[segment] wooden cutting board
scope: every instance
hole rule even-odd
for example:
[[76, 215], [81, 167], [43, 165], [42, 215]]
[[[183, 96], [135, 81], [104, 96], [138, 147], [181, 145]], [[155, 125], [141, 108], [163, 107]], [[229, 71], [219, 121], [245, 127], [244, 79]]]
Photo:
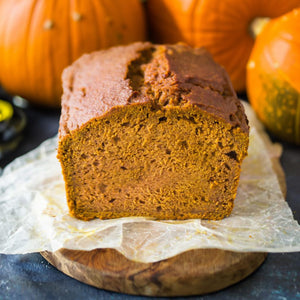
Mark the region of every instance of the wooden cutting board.
[[129, 294], [153, 296], [180, 296], [197, 295], [211, 292], [219, 290], [235, 283], [246, 277], [259, 267], [266, 257], [266, 253], [241, 253], [212, 249], [192, 250], [168, 259], [154, 263], [139, 263], [128, 260], [123, 255], [112, 249], [102, 249], [90, 251], [74, 251], [63, 249], [53, 253], [44, 251], [41, 255], [53, 265], [64, 273], [80, 281], [102, 289]]
[[[42, 252], [43, 257], [59, 270], [72, 277], [80, 281], [99, 288], [128, 294], [152, 296], [181, 296], [198, 295], [217, 291], [238, 282], [246, 277], [256, 270], [263, 262], [268, 254], [265, 253], [251, 253], [226, 251], [217, 249], [205, 249], [191, 250], [171, 258], [161, 261], [153, 263], [140, 263], [129, 260], [115, 250], [111, 249], [98, 249], [91, 251], [75, 251], [64, 249], [54, 252]], [[286, 189], [284, 173], [279, 162], [278, 154], [273, 159], [273, 167], [278, 176], [279, 181], [284, 195], [286, 195]], [[265, 139], [266, 145], [269, 145], [270, 152], [273, 152], [270, 141], [265, 134]]]

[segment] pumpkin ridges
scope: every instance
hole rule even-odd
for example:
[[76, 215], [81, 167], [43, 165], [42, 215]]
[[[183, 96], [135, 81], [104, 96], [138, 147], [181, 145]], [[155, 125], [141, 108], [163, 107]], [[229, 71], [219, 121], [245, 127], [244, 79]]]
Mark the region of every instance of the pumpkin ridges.
[[295, 126], [296, 140], [296, 144], [300, 145], [300, 92], [298, 95], [298, 100], [296, 110], [296, 117]]
[[195, 32], [194, 25], [196, 16], [195, 12], [200, 0], [193, 0], [193, 1], [190, 8], [190, 17], [189, 30], [191, 33], [190, 40], [192, 45], [193, 44], [195, 43]]
[[[119, 9], [114, 11], [110, 9], [110, 3], [105, 3], [106, 0], [102, 0], [100, 4], [105, 12], [105, 14], [109, 15], [109, 19], [107, 23], [109, 25], [108, 28], [113, 29], [112, 32], [108, 31], [106, 31], [106, 38], [108, 42], [105, 45], [105, 47], [109, 47], [113, 45], [112, 44], [121, 42], [121, 39], [118, 39], [118, 35], [119, 37], [122, 35], [121, 31], [119, 27], [120, 26], [120, 22], [123, 22], [122, 14], [120, 14], [121, 12], [125, 13], [127, 11], [124, 11], [120, 6], [118, 1], [118, 5], [117, 3]], [[114, 20], [114, 19], [118, 19], [118, 24], [109, 20]], [[110, 41], [113, 36], [113, 42]]]
[[[261, 13], [260, 17], [265, 16], [261, 14], [263, 14], [267, 15], [271, 18], [277, 18], [284, 14], [289, 12], [295, 8], [299, 7], [300, 5], [300, 1], [298, 0], [289, 0], [281, 1], [283, 0], [272, 1], [272, 5], [270, 7], [270, 0], [266, 0], [264, 1], [260, 0], [256, 0], [258, 4], [260, 4], [261, 9]], [[278, 14], [278, 10], [279, 11], [283, 12], [280, 14]]]
[[[3, 20], [4, 24], [3, 24], [1, 36], [3, 35], [3, 43], [1, 47], [3, 51], [0, 57], [3, 59], [3, 63], [1, 65], [1, 69], [0, 74], [9, 74], [14, 77], [18, 76], [17, 84], [22, 84], [22, 82], [25, 82], [26, 78], [25, 74], [26, 74], [20, 66], [27, 66], [26, 62], [27, 61], [21, 58], [26, 56], [24, 45], [24, 41], [20, 42], [20, 47], [14, 47], [11, 42], [12, 36], [11, 38], [10, 31], [15, 32], [15, 35], [13, 37], [13, 43], [17, 43], [15, 41], [21, 39], [21, 32], [26, 32], [25, 26], [21, 27], [18, 31], [19, 22], [17, 25], [14, 20], [15, 18], [20, 19], [21, 15], [25, 19], [29, 13], [26, 14], [22, 13], [24, 3], [19, 3], [14, 11], [10, 11], [8, 2], [2, 1], [1, 11], [4, 13], [7, 18]], [[12, 53], [16, 58], [15, 64], [19, 66], [19, 68], [10, 69], [11, 57]], [[13, 82], [9, 81], [7, 87], [9, 91], [12, 87]], [[8, 28], [10, 30], [4, 30]]]
[[[41, 5], [41, 12], [37, 15], [43, 23], [43, 28], [40, 27], [40, 23], [39, 21], [34, 29], [33, 36], [35, 46], [39, 43], [39, 47], [44, 49], [39, 54], [39, 56], [36, 56], [35, 48], [32, 47], [31, 59], [37, 63], [36, 68], [31, 68], [34, 73], [38, 67], [39, 76], [46, 76], [47, 80], [43, 81], [44, 87], [41, 92], [37, 93], [37, 99], [43, 97], [45, 102], [51, 104], [51, 99], [59, 99], [62, 91], [60, 87], [55, 84], [60, 78], [59, 74], [61, 71], [59, 66], [54, 62], [59, 61], [67, 65], [70, 61], [68, 50], [66, 46], [68, 41], [64, 39], [61, 33], [65, 29], [64, 26], [66, 25], [64, 21], [67, 14], [60, 1], [51, 0], [47, 1], [47, 5]], [[61, 48], [57, 48], [56, 44], [50, 42], [53, 38]], [[34, 89], [36, 85], [36, 81], [33, 81], [32, 89]], [[35, 78], [35, 74], [31, 74], [31, 78]], [[44, 64], [41, 69], [38, 64]], [[43, 57], [47, 57], [47, 60], [43, 61]], [[60, 102], [57, 100], [56, 106]], [[43, 1], [39, 1], [43, 4]], [[39, 34], [41, 38], [38, 38]], [[58, 16], [58, 12], [60, 12]]]
[[[130, 23], [126, 22], [126, 20], [134, 17], [139, 25], [142, 21], [141, 17], [145, 18], [144, 11], [142, 5], [140, 5], [140, 0], [132, 0], [132, 4], [136, 5], [132, 5], [131, 12], [128, 9], [128, 4], [126, 1], [120, 0], [119, 1], [117, 5], [119, 9], [111, 11], [117, 15], [115, 16], [119, 18], [123, 21], [122, 22], [118, 22], [117, 26], [119, 26], [120, 33], [122, 36], [121, 40], [115, 40], [119, 43], [123, 43], [126, 39], [129, 43], [134, 41], [132, 37], [132, 35], [128, 34], [133, 30], [137, 30], [137, 36], [140, 38], [137, 40], [144, 40], [143, 36], [145, 36], [145, 27], [141, 26], [139, 26], [135, 27], [133, 23]], [[107, 1], [108, 5], [111, 9], [111, 1], [109, 0], [103, 0], [104, 2]]]
[[249, 43], [251, 46], [252, 41], [249, 37], [241, 36], [240, 40], [243, 41], [240, 46], [236, 51], [235, 56], [228, 61], [228, 54], [235, 45], [235, 41], [233, 38], [232, 42], [228, 41], [228, 43], [221, 46], [217, 48], [207, 45], [210, 50], [212, 55], [218, 58], [217, 62], [224, 66], [224, 62], [227, 62], [226, 67], [227, 72], [230, 73], [233, 78], [236, 78], [234, 82], [235, 84], [235, 88], [242, 87], [245, 80], [245, 72], [239, 68], [236, 68], [236, 65], [240, 63], [246, 65], [247, 59], [245, 56], [245, 52], [249, 51]]
[[[243, 11], [238, 10], [235, 6], [233, 10], [231, 6], [232, 1], [226, 1], [218, 2], [219, 4], [213, 1], [204, 1], [202, 4], [202, 9], [200, 12], [199, 18], [204, 18], [204, 12], [217, 10], [214, 15], [215, 20], [208, 23], [201, 22], [197, 29], [199, 32], [197, 43], [198, 45], [202, 45], [210, 51], [217, 62], [225, 67], [231, 78], [234, 88], [238, 91], [244, 90], [244, 84], [246, 75], [244, 70], [236, 67], [240, 65], [246, 64], [254, 42], [253, 38], [249, 40], [246, 31], [247, 23], [244, 19]], [[216, 33], [218, 35], [209, 35], [208, 31], [204, 28], [210, 28], [211, 32]], [[226, 51], [223, 50], [224, 45], [228, 45]], [[241, 1], [242, 7], [245, 7], [245, 3]], [[222, 35], [217, 33], [222, 31]], [[237, 22], [239, 25], [237, 28]]]
[[[76, 40], [72, 32], [71, 23], [71, 21], [67, 22], [66, 20], [65, 29], [67, 33], [67, 39], [66, 52], [71, 61], [71, 62], [75, 60], [75, 57], [73, 49], [77, 47], [74, 47], [74, 40]], [[77, 0], [71, 0], [73, 1], [69, 2], [68, 9], [69, 12], [73, 11], [73, 7], [75, 6], [76, 8]], [[71, 20], [71, 18], [69, 19]]]
[[[131, 13], [138, 14], [142, 7], [138, 0], [121, 1], [123, 11], [113, 11], [119, 9], [117, 0], [105, 2], [110, 9], [102, 14], [114, 12], [113, 19], [121, 13], [123, 21], [120, 25], [118, 19], [114, 20], [115, 24], [113, 28], [101, 26], [101, 22], [106, 15], [98, 15], [99, 11], [93, 10], [91, 0], [84, 1], [64, 0], [47, 1], [29, 0], [0, 1], [0, 63], [1, 67], [0, 80], [2, 87], [12, 94], [17, 94], [34, 103], [49, 106], [59, 106], [61, 91], [61, 72], [63, 68], [70, 64], [72, 60], [83, 54], [101, 48], [100, 42], [106, 47], [118, 44], [114, 30], [121, 28], [125, 23], [129, 29], [126, 33], [124, 42], [128, 43], [138, 40], [145, 39], [145, 20], [142, 14], [135, 16]], [[78, 22], [72, 16], [70, 10], [71, 3], [74, 7], [79, 5], [85, 15], [83, 19]], [[53, 19], [56, 23], [52, 29], [51, 24], [48, 31], [42, 30], [46, 18]], [[103, 28], [104, 42], [98, 33]], [[106, 0], [97, 0], [101, 2]]]
[[[245, 90], [245, 84], [246, 72], [245, 68], [237, 67], [240, 65], [246, 66], [252, 48], [254, 44], [254, 40], [249, 36], [244, 33], [245, 37], [243, 40], [235, 34], [244, 28], [241, 24], [239, 29], [234, 24], [238, 18], [241, 20], [244, 25], [245, 32], [247, 32], [247, 18], [251, 19], [251, 16], [247, 10], [248, 9], [244, 9], [245, 15], [242, 15], [243, 11], [241, 9], [238, 14], [240, 16], [235, 18], [233, 13], [238, 11], [237, 8], [246, 8], [248, 1], [242, 1], [240, 6], [236, 5], [234, 10], [231, 10], [230, 4], [234, 1], [229, 0], [220, 2], [208, 1], [203, 1], [202, 6], [201, 14], [199, 18], [204, 20], [204, 12], [213, 11], [216, 9], [220, 11], [218, 15], [216, 11], [215, 15], [218, 20], [213, 25], [221, 27], [222, 32], [224, 23], [230, 28], [234, 28], [236, 32], [231, 34], [236, 40], [232, 47], [233, 51], [228, 53], [216, 54], [214, 48], [218, 48], [222, 41], [221, 39], [212, 38], [211, 42], [216, 44], [208, 46], [207, 40], [205, 40], [207, 33], [198, 36], [197, 45], [201, 43], [210, 51], [217, 62], [225, 66], [231, 77], [234, 87], [238, 91]], [[238, 53], [241, 53], [244, 52], [244, 56], [243, 63], [237, 60]], [[222, 9], [221, 4], [226, 8], [226, 14]], [[241, 49], [242, 42], [248, 45]], [[202, 22], [203, 26], [210, 26], [206, 22]], [[260, 0], [256, 1], [256, 8], [261, 1]], [[203, 29], [199, 27], [200, 32], [204, 33]], [[227, 37], [226, 42], [230, 41], [230, 37]], [[253, 6], [255, 1], [250, 1]], [[234, 59], [237, 63], [233, 64]], [[300, 4], [300, 0], [296, 2]], [[213, 29], [217, 32], [216, 28]], [[270, 7], [269, 3], [267, 7]], [[268, 9], [272, 11], [272, 8]], [[221, 17], [217, 17], [219, 14]], [[230, 54], [234, 52], [234, 55]]]
[[[49, 39], [44, 38], [44, 42], [47, 40], [48, 42], [46, 46], [48, 50], [47, 57], [48, 55], [48, 59], [45, 63], [49, 66], [47, 67], [49, 74], [46, 82], [49, 83], [44, 87], [47, 88], [48, 86], [48, 91], [46, 91], [47, 95], [51, 96], [44, 100], [46, 101], [50, 101], [47, 99], [51, 98], [55, 98], [59, 96], [55, 83], [57, 79], [56, 76], [56, 72], [54, 64], [55, 58], [55, 50], [56, 50], [53, 46], [49, 41]], [[54, 16], [56, 8], [55, 1], [55, 0], [49, 2], [49, 0], [48, 0], [50, 8], [46, 10], [49, 11], [49, 20], [53, 20], [54, 24], [53, 26], [58, 26], [57, 21], [57, 20]], [[49, 35], [52, 35], [52, 29], [49, 30]]]
[[[125, 33], [123, 29], [124, 21], [125, 17], [126, 19], [126, 14], [121, 14], [121, 10], [122, 11], [126, 12], [126, 6], [125, 8], [123, 7], [122, 6], [124, 2], [121, 1], [118, 3], [119, 9], [114, 11], [114, 12], [116, 15], [115, 17], [122, 21], [120, 23], [119, 21], [117, 25], [118, 31], [118, 33], [116, 37], [116, 41], [119, 43], [122, 43], [123, 40], [126, 35], [126, 30]], [[106, 1], [108, 0], [103, 0]]]
[[[43, 1], [32, 1], [30, 21], [28, 24], [27, 32], [25, 36], [25, 42], [20, 44], [25, 47], [26, 53], [23, 57], [27, 69], [19, 70], [25, 74], [27, 74], [26, 85], [23, 89], [22, 96], [27, 98], [31, 90], [38, 86], [34, 95], [32, 95], [31, 100], [35, 103], [39, 98], [44, 97], [44, 101], [48, 104], [49, 97], [44, 95], [54, 95], [52, 80], [53, 81], [52, 77], [53, 71], [52, 67], [48, 61], [53, 59], [50, 57], [51, 53], [50, 46], [47, 39], [45, 39], [45, 34], [43, 26], [47, 27], [46, 25], [50, 26], [50, 21], [52, 18], [51, 9], [44, 10]], [[37, 83], [36, 78], [40, 79], [44, 76], [47, 76], [47, 80]], [[37, 53], [34, 48], [38, 45], [41, 51]], [[47, 1], [47, 5], [51, 7], [52, 2]], [[48, 60], [43, 60], [43, 57], [48, 57]]]
[[[145, 23], [144, 16], [136, 14], [142, 11], [142, 7], [138, 0], [121, 1], [123, 11], [114, 12], [112, 18], [122, 13], [123, 23], [118, 27], [118, 19], [114, 20], [115, 24], [112, 29], [101, 25], [101, 20], [105, 19], [105, 12], [99, 16], [99, 10], [92, 10], [90, 1], [58, 0], [52, 1], [24, 0], [12, 0], [8, 1], [0, 1], [0, 18], [1, 22], [0, 35], [0, 63], [1, 67], [0, 78], [1, 85], [10, 93], [19, 95], [34, 103], [41, 104], [45, 106], [60, 106], [61, 89], [61, 72], [63, 68], [70, 64], [72, 60], [83, 54], [101, 48], [117, 44], [115, 32], [116, 28], [121, 28], [125, 21], [129, 29], [123, 42], [128, 43], [138, 40], [145, 39]], [[79, 5], [86, 16], [78, 22], [71, 17], [70, 4], [74, 6]], [[55, 19], [56, 25], [48, 31], [43, 30], [44, 18]], [[111, 11], [118, 10], [118, 0], [113, 1], [106, 2]], [[97, 30], [104, 29], [102, 36], [98, 38]], [[101, 2], [106, 0], [97, 0]], [[30, 13], [32, 10], [32, 18]]]
[[[69, 35], [71, 43], [70, 43], [72, 51], [72, 58], [69, 64], [79, 57], [82, 53], [88, 51], [89, 48], [100, 48], [100, 43], [101, 35], [99, 35], [98, 18], [96, 18], [98, 11], [92, 8], [92, 1], [89, 2], [90, 4], [88, 8], [84, 5], [83, 1], [79, 1], [75, 0], [70, 7], [68, 14], [68, 22], [70, 29], [70, 33]], [[100, 17], [102, 18], [102, 14]]]
[[[220, 28], [222, 33], [224, 28], [228, 28], [233, 31], [238, 31], [236, 30], [243, 31], [242, 26], [244, 22], [244, 17], [237, 9], [235, 4], [232, 10], [230, 5], [226, 5], [226, 1], [223, 0], [217, 4], [213, 1], [201, 1], [200, 5], [198, 13], [199, 13], [198, 18], [205, 18], [205, 14], [209, 11], [211, 11], [211, 17], [206, 17], [208, 22], [199, 22], [198, 30], [204, 31], [208, 29], [216, 33]], [[238, 28], [236, 25], [238, 22], [240, 25]], [[200, 20], [203, 21], [205, 20]]]
[[[289, 11], [295, 7], [300, 6], [300, 0], [289, 0], [283, 1], [265, 0], [246, 0], [242, 1], [232, 0], [203, 0], [199, 1], [194, 9], [193, 16], [194, 26], [187, 26], [188, 22], [186, 16], [186, 12], [175, 2], [173, 9], [170, 8], [174, 0], [147, 0], [148, 13], [153, 32], [158, 35], [157, 41], [154, 34], [154, 41], [163, 42], [176, 42], [182, 40], [194, 46], [204, 46], [212, 53], [215, 60], [224, 66], [230, 74], [234, 86], [239, 92], [245, 89], [246, 64], [238, 62], [236, 66], [228, 68], [228, 63], [230, 64], [237, 52], [241, 53], [239, 47], [241, 41], [237, 34], [242, 31], [245, 36], [250, 36], [248, 32], [248, 27], [254, 17], [269, 17], [273, 18]], [[213, 52], [221, 45], [226, 44], [231, 37], [236, 38], [234, 47], [221, 59]], [[252, 38], [252, 43], [246, 42], [249, 48], [248, 50], [243, 52], [245, 56], [244, 63], [248, 60], [254, 41]], [[210, 34], [212, 31], [225, 33], [223, 39], [215, 40], [216, 36]], [[190, 4], [194, 4], [193, 0], [182, 0], [178, 2], [187, 6]], [[179, 22], [176, 24], [168, 23], [167, 19], [174, 18]], [[192, 30], [192, 38], [189, 40], [190, 34], [187, 30]], [[237, 78], [230, 73], [241, 74]], [[169, 27], [168, 26], [173, 26], [173, 33]], [[170, 25], [165, 27], [165, 23]], [[237, 73], [236, 69], [241, 69]], [[162, 16], [158, 19], [156, 16]], [[176, 33], [178, 38], [176, 40]]]
[[99, 35], [100, 37], [101, 35], [101, 43], [98, 45], [102, 48], [110, 47], [109, 40], [111, 34], [112, 26], [109, 25], [108, 19], [113, 19], [113, 18], [109, 9], [108, 9], [106, 4], [102, 1], [93, 0], [94, 5], [97, 10], [99, 15], [101, 14], [105, 24], [106, 25], [101, 25], [98, 18], [97, 19], [96, 21], [99, 27], [98, 29]]
[[[20, 43], [22, 48], [23, 46], [24, 48], [24, 70], [21, 70], [21, 72], [24, 72], [25, 70], [24, 77], [27, 72], [29, 74], [28, 79], [27, 86], [29, 89], [31, 88], [33, 84], [31, 80], [30, 81], [31, 76], [30, 59], [29, 44], [30, 46], [30, 37], [32, 29], [33, 23], [31, 22], [27, 22], [28, 26], [26, 27], [26, 31], [24, 39], [24, 42]], [[31, 20], [35, 14], [36, 10], [37, 4], [39, 1], [40, 0], [34, 0], [32, 4], [30, 9], [29, 16], [29, 20]]]
[[[95, 16], [97, 27], [97, 34], [98, 38], [97, 41], [99, 48], [103, 48], [107, 46], [107, 36], [106, 32], [108, 32], [107, 28], [108, 28], [107, 22], [104, 22], [105, 25], [99, 23], [99, 19], [96, 17]], [[97, 11], [99, 15], [101, 14], [103, 19], [105, 18], [103, 17], [109, 13], [105, 10], [103, 2], [95, 0], [93, 0], [91, 3], [94, 8], [93, 11], [95, 15]]]
[[[188, 20], [187, 23], [191, 22], [186, 13], [188, 8], [182, 6], [183, 4], [181, 0], [173, 0], [173, 2], [169, 1], [161, 0], [148, 0], [146, 3], [149, 22], [149, 27], [151, 28], [150, 33], [155, 41], [159, 43], [175, 43], [181, 41], [190, 42], [183, 35], [186, 31], [178, 28], [177, 29], [178, 25], [186, 24], [184, 20]], [[181, 19], [183, 21], [180, 23]], [[179, 19], [179, 15], [180, 17], [180, 22]], [[180, 12], [185, 11], [182, 13]]]
[[[1, 3], [0, 1], [0, 10], [9, 17], [5, 20], [4, 18], [0, 18], [1, 25], [0, 32], [0, 36], [3, 40], [2, 46], [1, 44], [0, 47], [0, 57], [2, 57], [4, 61], [4, 62], [1, 66], [1, 72], [5, 72], [6, 73], [10, 71], [5, 69], [7, 69], [7, 63], [9, 58], [7, 54], [9, 51], [8, 47], [9, 43], [8, 41], [10, 37], [7, 30], [3, 30], [6, 28], [10, 28], [10, 23], [15, 21], [13, 19], [13, 14], [8, 14], [8, 9], [6, 3], [2, 1]], [[16, 70], [12, 70], [13, 73]]]
[[[246, 74], [243, 69], [239, 68], [236, 68], [236, 65], [240, 63], [241, 64], [246, 65], [247, 63], [247, 59], [245, 56], [245, 52], [247, 52], [249, 48], [249, 43], [250, 45], [251, 41], [244, 41], [243, 45], [241, 45], [241, 46], [236, 53], [234, 58], [232, 58], [231, 63], [227, 65], [227, 68], [233, 78], [235, 78], [235, 86], [238, 91], [242, 90], [244, 83], [246, 79]], [[221, 61], [221, 57], [220, 55], [220, 59]]]

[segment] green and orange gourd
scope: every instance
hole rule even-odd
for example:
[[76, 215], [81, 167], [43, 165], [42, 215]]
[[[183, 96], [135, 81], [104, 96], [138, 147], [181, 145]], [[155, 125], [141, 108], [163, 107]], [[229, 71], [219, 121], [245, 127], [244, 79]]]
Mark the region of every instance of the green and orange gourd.
[[257, 38], [247, 66], [247, 91], [249, 100], [256, 113], [268, 129], [275, 135], [286, 141], [300, 145], [300, 9], [296, 9], [291, 12], [271, 21], [264, 26]]

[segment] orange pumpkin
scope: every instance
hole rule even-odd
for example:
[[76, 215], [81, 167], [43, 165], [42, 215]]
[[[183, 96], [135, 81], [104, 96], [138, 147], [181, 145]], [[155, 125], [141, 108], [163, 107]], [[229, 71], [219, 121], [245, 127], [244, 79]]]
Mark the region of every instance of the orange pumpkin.
[[205, 46], [211, 53], [216, 61], [225, 67], [231, 78], [234, 88], [238, 91], [243, 91], [245, 88], [246, 66], [254, 41], [253, 25], [257, 23], [257, 18], [265, 17], [272, 18], [277, 17], [288, 12], [294, 8], [300, 6], [300, 0], [189, 0], [147, 0], [147, 7], [148, 17], [152, 34], [152, 39], [157, 42], [170, 43], [181, 41], [185, 42], [193, 46]]
[[145, 40], [145, 21], [143, 7], [139, 0], [57, 0], [0, 0], [0, 84], [10, 93], [19, 95], [36, 104], [52, 107], [60, 106], [61, 88], [61, 74], [63, 69], [83, 53], [120, 44], [125, 44], [139, 40]]
[[270, 21], [262, 30], [257, 39], [249, 60], [247, 67], [247, 91], [249, 99], [254, 109], [259, 117], [270, 131], [284, 140], [300, 145], [300, 8], [295, 10], [277, 19]]

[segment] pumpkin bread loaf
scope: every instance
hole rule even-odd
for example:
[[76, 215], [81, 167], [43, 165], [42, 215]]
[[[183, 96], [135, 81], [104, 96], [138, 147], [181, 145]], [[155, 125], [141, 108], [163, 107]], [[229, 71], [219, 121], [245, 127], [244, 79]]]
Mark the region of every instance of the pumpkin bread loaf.
[[58, 156], [61, 164], [65, 182], [68, 205], [72, 215], [82, 220], [115, 218], [131, 216], [144, 216], [156, 219], [182, 219], [197, 218], [218, 220], [230, 215], [237, 189], [242, 161], [247, 153], [249, 138], [249, 128], [242, 104], [238, 100], [224, 69], [215, 63], [205, 49], [194, 49], [184, 45], [154, 45], [150, 43], [135, 43], [130, 45], [111, 48], [83, 56], [63, 72], [63, 83], [62, 112], [60, 122]]

